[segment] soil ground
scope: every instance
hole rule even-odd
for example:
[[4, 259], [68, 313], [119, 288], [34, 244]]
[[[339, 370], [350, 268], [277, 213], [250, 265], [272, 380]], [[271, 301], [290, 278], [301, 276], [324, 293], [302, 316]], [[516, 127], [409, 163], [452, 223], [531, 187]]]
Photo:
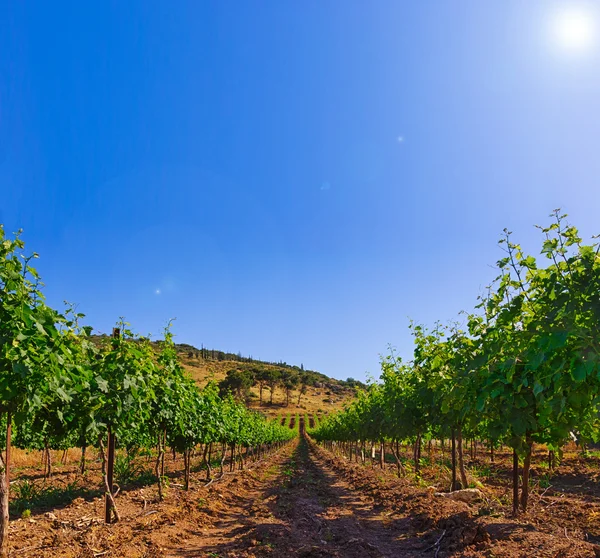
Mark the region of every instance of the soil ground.
[[[103, 499], [97, 490], [82, 491], [80, 496], [50, 511], [34, 510], [30, 518], [10, 521], [11, 556], [28, 558], [39, 557], [213, 558], [292, 557], [421, 557], [442, 558], [451, 556], [480, 557], [537, 557], [560, 558], [600, 556], [600, 550], [593, 544], [600, 512], [595, 485], [580, 484], [594, 468], [575, 474], [573, 465], [564, 466], [565, 479], [573, 479], [571, 490], [559, 488], [560, 471], [543, 493], [534, 491], [530, 513], [515, 521], [504, 512], [510, 507], [494, 495], [496, 490], [507, 490], [503, 455], [497, 457], [496, 485], [486, 488], [484, 501], [471, 505], [442, 498], [407, 478], [397, 479], [390, 468], [384, 471], [336, 457], [303, 437], [245, 470], [205, 485], [203, 471], [196, 473], [189, 493], [182, 490], [177, 472], [182, 463], [170, 462], [171, 485], [164, 502], [158, 503], [154, 486], [122, 490], [117, 499], [123, 521], [112, 525], [102, 524]], [[71, 473], [57, 471], [54, 483], [68, 484]], [[87, 481], [95, 485], [97, 480], [92, 471]]]

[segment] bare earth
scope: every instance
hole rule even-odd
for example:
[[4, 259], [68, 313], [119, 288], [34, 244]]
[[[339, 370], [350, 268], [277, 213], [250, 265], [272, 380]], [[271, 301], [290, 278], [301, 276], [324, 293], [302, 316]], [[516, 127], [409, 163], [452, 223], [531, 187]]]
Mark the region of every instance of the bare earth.
[[98, 520], [102, 517], [102, 498], [96, 493], [48, 513], [35, 512], [30, 519], [11, 520], [11, 556], [30, 558], [39, 556], [100, 558], [105, 557], [149, 558], [166, 557], [337, 557], [421, 557], [442, 558], [452, 556], [479, 557], [537, 557], [560, 558], [600, 556], [598, 547], [574, 534], [574, 525], [558, 528], [553, 521], [543, 522], [544, 512], [538, 508], [527, 518], [514, 520], [500, 514], [493, 516], [481, 514], [482, 505], [473, 506], [440, 498], [404, 479], [335, 457], [305, 439], [299, 439], [247, 470], [232, 474], [205, 487], [200, 471], [189, 493], [181, 490], [174, 472], [166, 500], [159, 504], [153, 487], [122, 491], [117, 500], [123, 519], [119, 524], [105, 525]]
[[188, 557], [221, 556], [225, 557], [284, 556], [315, 557], [319, 556], [366, 557], [418, 556], [424, 548], [423, 541], [398, 538], [398, 525], [389, 518], [390, 513], [373, 507], [372, 499], [353, 490], [331, 470], [325, 461], [309, 449], [307, 442], [303, 440], [289, 451], [282, 453], [271, 468], [255, 479], [240, 481], [244, 491], [227, 501], [227, 512], [213, 527], [187, 540], [184, 545], [178, 545], [167, 549], [166, 557]]

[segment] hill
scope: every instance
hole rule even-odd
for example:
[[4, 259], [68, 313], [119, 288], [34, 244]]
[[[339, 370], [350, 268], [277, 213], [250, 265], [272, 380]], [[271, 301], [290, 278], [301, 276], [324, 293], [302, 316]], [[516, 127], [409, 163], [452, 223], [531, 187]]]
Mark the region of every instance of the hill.
[[[182, 343], [176, 345], [180, 360], [187, 373], [202, 387], [213, 381], [219, 384], [235, 371], [246, 376], [246, 385], [243, 396], [248, 406], [272, 417], [296, 413], [319, 414], [326, 414], [340, 409], [355, 396], [355, 387], [365, 387], [362, 383], [350, 378], [345, 381], [331, 378], [317, 371], [305, 370], [303, 366], [292, 365], [285, 362], [267, 362], [236, 354], [213, 349], [201, 348]], [[281, 376], [273, 385], [272, 397], [268, 382], [263, 381], [263, 401], [260, 405], [260, 382], [256, 377], [260, 372], [267, 373], [272, 372]], [[107, 335], [103, 334], [92, 336], [98, 342]], [[291, 377], [297, 379], [297, 384], [286, 382]], [[152, 342], [158, 348], [160, 342]]]
[[[261, 361], [239, 355], [213, 350], [199, 349], [187, 344], [177, 344], [180, 360], [185, 369], [199, 385], [204, 386], [210, 381], [222, 382], [230, 371], [273, 371], [282, 375], [282, 379], [275, 384], [271, 404], [271, 391], [266, 383], [263, 389], [263, 404], [260, 405], [260, 385], [254, 378], [253, 383], [248, 389], [246, 400], [247, 404], [269, 416], [300, 412], [325, 414], [339, 409], [355, 395], [355, 386], [359, 387], [363, 385], [351, 379], [347, 381], [336, 380], [318, 372], [282, 362], [278, 363]], [[284, 382], [286, 377], [291, 374], [304, 379], [305, 383], [299, 383], [290, 390], [289, 404]]]

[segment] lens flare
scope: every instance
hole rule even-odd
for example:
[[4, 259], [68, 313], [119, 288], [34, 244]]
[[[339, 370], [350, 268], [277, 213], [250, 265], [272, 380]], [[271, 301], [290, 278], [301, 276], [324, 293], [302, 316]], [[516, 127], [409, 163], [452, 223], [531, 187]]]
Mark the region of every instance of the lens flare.
[[562, 50], [569, 53], [581, 55], [591, 51], [595, 47], [597, 39], [597, 16], [594, 10], [584, 5], [570, 5], [562, 8], [554, 13], [551, 19], [551, 34], [556, 45]]

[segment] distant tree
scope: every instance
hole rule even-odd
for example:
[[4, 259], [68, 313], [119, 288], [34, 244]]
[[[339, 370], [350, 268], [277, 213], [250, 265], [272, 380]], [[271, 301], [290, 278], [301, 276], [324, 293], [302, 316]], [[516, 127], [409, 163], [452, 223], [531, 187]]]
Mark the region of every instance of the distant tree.
[[301, 383], [307, 386], [314, 386], [320, 379], [318, 375], [311, 371], [305, 371], [301, 376]]
[[281, 378], [281, 382], [285, 391], [286, 397], [286, 407], [289, 406], [289, 403], [292, 391], [295, 389], [298, 384], [300, 379], [298, 374], [293, 371], [282, 371]]
[[270, 404], [273, 405], [273, 399], [275, 390], [281, 378], [281, 374], [279, 370], [270, 368], [265, 370], [266, 384], [268, 385], [270, 392]]
[[226, 394], [230, 392], [234, 394], [238, 400], [246, 400], [250, 388], [253, 384], [253, 376], [248, 370], [240, 369], [232, 369], [227, 372], [226, 378], [219, 383], [219, 389], [222, 394]]
[[301, 397], [307, 393], [307, 385], [314, 385], [314, 379], [312, 375], [308, 372], [304, 372], [299, 375], [299, 382], [300, 386], [299, 388], [298, 395], [297, 406], [300, 406]]
[[252, 368], [252, 372], [255, 384], [259, 386], [259, 406], [263, 406], [263, 393], [264, 387], [268, 384], [270, 376], [270, 371], [265, 368], [256, 366]]
[[298, 391], [298, 395], [297, 406], [300, 406], [301, 398], [301, 397], [307, 393], [307, 385], [303, 383], [301, 383]]
[[358, 387], [362, 384], [358, 381], [351, 377], [348, 377], [344, 383], [349, 387], [351, 388]]

